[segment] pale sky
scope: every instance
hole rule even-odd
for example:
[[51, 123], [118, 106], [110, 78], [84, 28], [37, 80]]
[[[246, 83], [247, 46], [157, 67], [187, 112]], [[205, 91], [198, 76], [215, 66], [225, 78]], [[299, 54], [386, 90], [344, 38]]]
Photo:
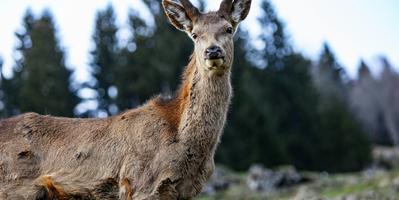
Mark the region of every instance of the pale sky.
[[[336, 54], [340, 63], [344, 65], [351, 77], [355, 77], [359, 61], [362, 58], [376, 66], [376, 58], [381, 55], [386, 55], [396, 67], [399, 67], [399, 0], [393, 0], [272, 0], [280, 17], [285, 23], [287, 32], [296, 50], [302, 52], [307, 56], [313, 59], [318, 57], [323, 42], [328, 42]], [[118, 24], [122, 28], [118, 35], [124, 40], [129, 36], [126, 23], [128, 10], [134, 7], [142, 12], [143, 16], [148, 16], [148, 12], [139, 0], [16, 0], [0, 0], [0, 55], [5, 61], [4, 71], [9, 75], [10, 67], [14, 64], [13, 51], [17, 41], [13, 33], [21, 27], [22, 16], [29, 6], [35, 14], [40, 14], [45, 8], [49, 8], [54, 15], [61, 46], [65, 48], [67, 65], [76, 70], [75, 79], [79, 81], [85, 81], [88, 76], [87, 68], [90, 61], [89, 52], [93, 47], [91, 38], [93, 31], [96, 10], [105, 8], [110, 2], [116, 9]], [[260, 30], [256, 27], [256, 19], [259, 15], [259, 0], [253, 0], [253, 5], [249, 16], [243, 25], [255, 33]], [[209, 9], [215, 10], [221, 1], [209, 0]], [[373, 67], [373, 71], [378, 72], [379, 68]]]

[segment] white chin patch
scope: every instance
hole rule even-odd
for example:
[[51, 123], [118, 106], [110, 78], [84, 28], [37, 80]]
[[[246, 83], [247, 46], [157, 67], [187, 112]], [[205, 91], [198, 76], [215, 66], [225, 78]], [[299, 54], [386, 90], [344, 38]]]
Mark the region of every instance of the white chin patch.
[[207, 67], [211, 70], [214, 69], [220, 69], [224, 63], [224, 60], [222, 59], [207, 59], [206, 62]]

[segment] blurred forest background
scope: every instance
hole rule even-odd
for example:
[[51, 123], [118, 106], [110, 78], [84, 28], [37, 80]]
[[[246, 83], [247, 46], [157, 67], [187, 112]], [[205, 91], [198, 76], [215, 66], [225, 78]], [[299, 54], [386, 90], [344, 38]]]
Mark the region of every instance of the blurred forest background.
[[[372, 145], [399, 146], [399, 75], [387, 58], [381, 56], [380, 63], [383, 67], [382, 73], [375, 77], [370, 71], [368, 64], [360, 60], [358, 77], [355, 81], [349, 78], [328, 44], [324, 44], [318, 60], [311, 60], [299, 52], [294, 51], [285, 31], [284, 26], [274, 8], [268, 0], [262, 0], [262, 14], [258, 21], [261, 26], [261, 33], [256, 40], [256, 46], [246, 30], [239, 28], [235, 40], [235, 60], [233, 68], [233, 77], [234, 97], [224, 134], [216, 156], [217, 162], [236, 170], [247, 170], [252, 163], [260, 163], [270, 167], [284, 165], [292, 165], [299, 169], [335, 172], [343, 172], [361, 170], [370, 165]], [[28, 9], [22, 20], [23, 29], [14, 33], [18, 40], [15, 50], [15, 63], [12, 77], [0, 76], [0, 117], [4, 118], [31, 111], [43, 114], [71, 117], [104, 117], [113, 115], [138, 106], [157, 93], [169, 95], [176, 89], [180, 81], [180, 75], [193, 49], [192, 41], [183, 33], [176, 30], [168, 22], [160, 6], [160, 0], [143, 0], [153, 15], [155, 25], [151, 26], [134, 11], [129, 12], [129, 25], [132, 36], [124, 47], [119, 45], [117, 34], [120, 27], [116, 26], [114, 9], [111, 5], [97, 13], [92, 39], [95, 45], [88, 56], [91, 58], [90, 69], [92, 80], [79, 85], [71, 79], [72, 71], [65, 66], [65, 49], [61, 47], [51, 12], [47, 10], [37, 17]], [[92, 109], [86, 109], [85, 104], [94, 102], [96, 106]], [[204, 2], [200, 1], [201, 7], [204, 8]]]

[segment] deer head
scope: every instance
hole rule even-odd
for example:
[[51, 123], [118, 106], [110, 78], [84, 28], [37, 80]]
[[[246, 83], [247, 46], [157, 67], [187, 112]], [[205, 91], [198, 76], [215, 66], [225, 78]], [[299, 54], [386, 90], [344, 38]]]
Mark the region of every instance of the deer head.
[[196, 60], [197, 66], [202, 74], [218, 75], [219, 76], [225, 74], [229, 71], [233, 61], [233, 38], [239, 23], [247, 17], [251, 4], [251, 0], [223, 0], [218, 11], [206, 13], [201, 13], [196, 7], [191, 4], [189, 0], [162, 0], [164, 10], [170, 21], [176, 28], [187, 33], [195, 44], [194, 56]]

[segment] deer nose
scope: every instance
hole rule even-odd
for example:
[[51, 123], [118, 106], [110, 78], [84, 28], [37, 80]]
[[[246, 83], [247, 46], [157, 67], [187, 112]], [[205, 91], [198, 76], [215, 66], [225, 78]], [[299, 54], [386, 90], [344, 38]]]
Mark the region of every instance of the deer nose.
[[217, 59], [222, 58], [222, 49], [218, 46], [210, 46], [212, 47], [208, 47], [205, 51], [205, 54], [207, 59]]

